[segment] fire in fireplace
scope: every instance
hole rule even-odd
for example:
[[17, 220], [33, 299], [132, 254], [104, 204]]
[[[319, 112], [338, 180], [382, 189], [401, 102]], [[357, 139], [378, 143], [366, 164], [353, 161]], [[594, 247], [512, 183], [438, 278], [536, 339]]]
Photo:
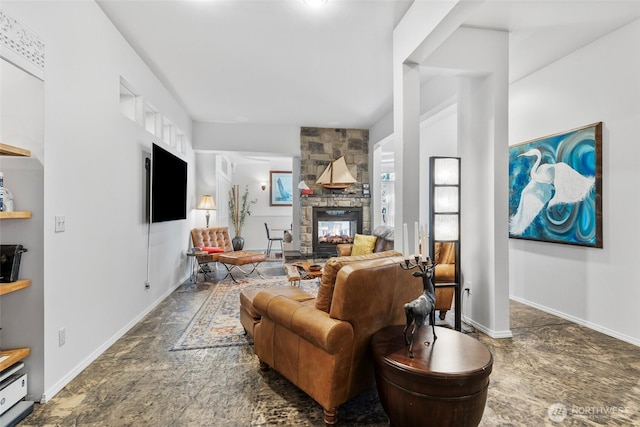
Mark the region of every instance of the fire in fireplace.
[[313, 225], [312, 246], [314, 254], [332, 256], [337, 254], [336, 245], [343, 243], [353, 243], [354, 238], [356, 233], [362, 233], [362, 207], [348, 208], [321, 208], [315, 207], [313, 210]]

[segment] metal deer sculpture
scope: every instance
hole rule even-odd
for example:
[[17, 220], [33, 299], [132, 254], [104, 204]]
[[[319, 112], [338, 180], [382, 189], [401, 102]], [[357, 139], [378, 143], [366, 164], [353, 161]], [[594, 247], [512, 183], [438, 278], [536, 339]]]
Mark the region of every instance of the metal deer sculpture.
[[[430, 264], [425, 263], [416, 263], [420, 271], [413, 272], [413, 277], [422, 277], [423, 283], [423, 293], [416, 299], [404, 305], [406, 317], [406, 324], [403, 330], [403, 335], [405, 340], [405, 344], [409, 346], [408, 352], [410, 359], [414, 357], [412, 350], [413, 346], [413, 341], [415, 333], [425, 322], [428, 318], [432, 327], [434, 343], [437, 338], [435, 331], [435, 309], [436, 303], [434, 287], [432, 280], [435, 264]], [[413, 328], [410, 334], [410, 338], [408, 338], [406, 332], [409, 328], [413, 322]]]

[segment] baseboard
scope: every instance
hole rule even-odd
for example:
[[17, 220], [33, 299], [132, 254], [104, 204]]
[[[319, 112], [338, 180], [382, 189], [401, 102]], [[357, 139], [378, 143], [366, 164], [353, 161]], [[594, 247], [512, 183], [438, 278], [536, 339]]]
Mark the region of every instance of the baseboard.
[[512, 338], [513, 336], [511, 331], [509, 330], [495, 331], [467, 317], [463, 316], [462, 317], [463, 322], [468, 324], [492, 338], [497, 339]]
[[640, 340], [593, 323], [542, 305], [538, 304], [516, 296], [510, 295], [510, 299], [523, 304], [564, 319], [596, 331], [628, 343], [638, 346], [640, 346]]
[[93, 362], [111, 346], [137, 324], [183, 283], [189, 278], [189, 274], [180, 281], [169, 289], [151, 304], [142, 312], [117, 332], [109, 339], [99, 347], [67, 374], [63, 377], [55, 384], [43, 393], [40, 399], [40, 403], [45, 403], [52, 398]]

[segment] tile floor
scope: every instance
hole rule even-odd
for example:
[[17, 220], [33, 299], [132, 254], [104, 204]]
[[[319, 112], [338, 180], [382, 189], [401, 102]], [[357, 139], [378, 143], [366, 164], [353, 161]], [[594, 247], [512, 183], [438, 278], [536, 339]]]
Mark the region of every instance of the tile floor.
[[[256, 357], [249, 346], [178, 351], [169, 350], [203, 302], [212, 283], [186, 284], [173, 293], [46, 404], [36, 404], [34, 412], [22, 422], [22, 426], [322, 426], [322, 408], [275, 372], [260, 373]], [[490, 349], [494, 358], [487, 404], [481, 426], [587, 426], [606, 425], [623, 426], [640, 425], [640, 348], [513, 301], [511, 305], [511, 328], [514, 338], [496, 340], [474, 332]], [[339, 407], [339, 426], [388, 426], [388, 422], [374, 389]], [[554, 412], [556, 423], [551, 420], [548, 409], [566, 409], [566, 417], [559, 411]]]

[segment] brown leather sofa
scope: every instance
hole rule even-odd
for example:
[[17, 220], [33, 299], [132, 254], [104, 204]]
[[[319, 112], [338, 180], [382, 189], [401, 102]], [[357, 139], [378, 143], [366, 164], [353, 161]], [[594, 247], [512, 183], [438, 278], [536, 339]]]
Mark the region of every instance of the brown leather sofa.
[[273, 368], [314, 399], [323, 407], [325, 424], [333, 424], [337, 421], [337, 407], [375, 385], [372, 358], [369, 347], [372, 336], [385, 326], [405, 324], [404, 304], [418, 297], [422, 292], [422, 281], [400, 267], [403, 258], [396, 252], [387, 252], [395, 256], [379, 258], [381, 254], [364, 255], [360, 257], [378, 256], [378, 259], [349, 260], [356, 257], [340, 257], [329, 259], [325, 265], [325, 271], [316, 300], [299, 301], [269, 290], [260, 291], [253, 299], [253, 306], [261, 318], [254, 328], [255, 351], [260, 360], [262, 369]]

